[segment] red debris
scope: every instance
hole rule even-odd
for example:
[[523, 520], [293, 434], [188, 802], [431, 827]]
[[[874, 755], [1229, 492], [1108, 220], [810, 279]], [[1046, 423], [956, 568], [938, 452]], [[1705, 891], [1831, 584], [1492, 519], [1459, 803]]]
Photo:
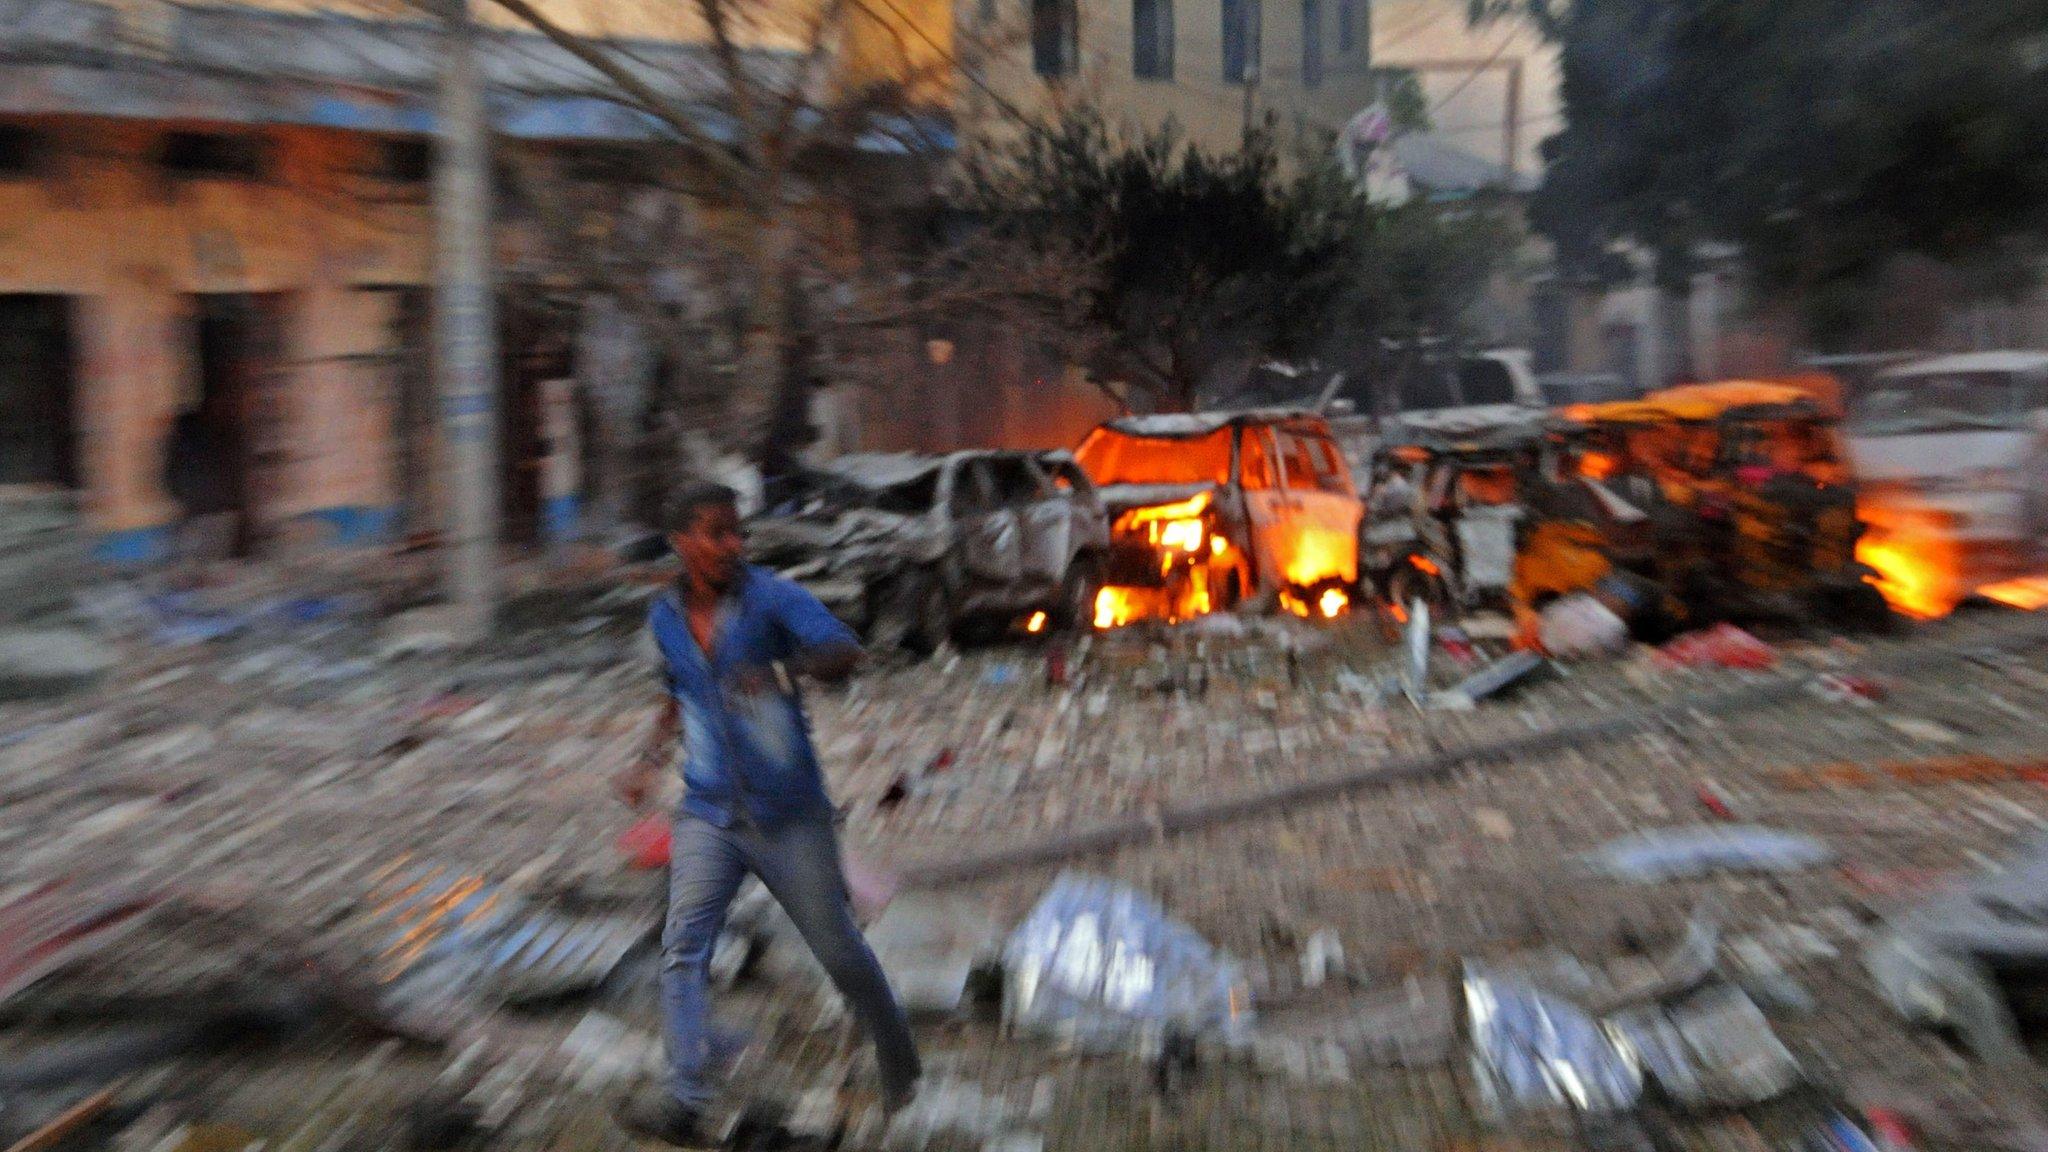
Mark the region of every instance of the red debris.
[[1841, 702], [1864, 701], [1882, 701], [1888, 694], [1888, 687], [1881, 682], [1869, 677], [1849, 674], [1831, 673], [1821, 677], [1817, 683], [1818, 691], [1824, 698]]
[[1695, 667], [1708, 664], [1739, 670], [1765, 670], [1775, 666], [1777, 655], [1771, 647], [1740, 628], [1724, 623], [1709, 629], [1683, 634], [1658, 649], [1658, 659], [1665, 664], [1682, 667]]
[[1838, 870], [1844, 881], [1863, 895], [1881, 899], [1890, 899], [1922, 896], [1942, 888], [1952, 881], [1951, 874], [1935, 869], [1921, 868], [1876, 868], [1846, 863]]
[[628, 867], [639, 870], [653, 870], [666, 867], [670, 860], [672, 845], [672, 828], [667, 816], [656, 814], [642, 818], [618, 837], [618, 847], [627, 858]]
[[1718, 819], [1733, 821], [1740, 819], [1737, 813], [1731, 796], [1723, 787], [1711, 780], [1698, 785], [1696, 794], [1702, 805]]
[[1900, 1114], [1888, 1108], [1872, 1107], [1864, 1110], [1864, 1118], [1879, 1148], [1889, 1152], [1909, 1152], [1917, 1147], [1913, 1139], [1911, 1126]]
[[162, 902], [158, 895], [128, 891], [79, 892], [63, 881], [44, 884], [0, 908], [0, 1002], [101, 947], [135, 923], [140, 914]]

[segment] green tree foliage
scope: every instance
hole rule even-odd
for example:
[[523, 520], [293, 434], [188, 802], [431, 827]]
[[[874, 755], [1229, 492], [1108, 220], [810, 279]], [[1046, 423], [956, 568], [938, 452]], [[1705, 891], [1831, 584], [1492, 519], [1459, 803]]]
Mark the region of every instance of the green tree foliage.
[[1394, 126], [1400, 131], [1427, 132], [1434, 128], [1428, 95], [1417, 72], [1404, 68], [1375, 68], [1374, 75]]
[[[1560, 46], [1566, 128], [1543, 145], [1548, 172], [1531, 218], [1580, 268], [1588, 268], [1617, 241], [1633, 242], [1656, 254], [1661, 276], [1676, 282], [1703, 240], [1739, 245], [1760, 289], [1796, 303], [1821, 343], [1853, 341], [1876, 303], [1874, 291], [1895, 259], [1918, 256], [1961, 268], [1978, 288], [2022, 288], [2033, 248], [2048, 228], [2048, 3], [2020, 0], [1529, 0], [1531, 12]], [[1475, 0], [1475, 15], [1498, 15], [1504, 0]]]
[[1080, 110], [1027, 134], [1013, 147], [970, 164], [972, 198], [999, 230], [1072, 253], [1085, 303], [1075, 357], [1099, 378], [1128, 382], [1158, 408], [1184, 410], [1238, 386], [1253, 363], [1267, 357], [1310, 357], [1349, 362], [1389, 341], [1427, 332], [1445, 335], [1513, 246], [1490, 214], [1466, 207], [1453, 217], [1422, 203], [1390, 209], [1371, 204], [1338, 170], [1327, 146], [1307, 149], [1296, 163], [1285, 164], [1272, 130], [1254, 132], [1239, 151], [1214, 156], [1188, 145], [1172, 127], [1128, 137], [1091, 110]]

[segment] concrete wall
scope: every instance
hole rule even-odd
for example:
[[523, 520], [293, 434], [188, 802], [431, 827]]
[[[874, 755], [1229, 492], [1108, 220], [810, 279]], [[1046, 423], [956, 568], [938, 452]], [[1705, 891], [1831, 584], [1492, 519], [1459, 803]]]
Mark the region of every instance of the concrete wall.
[[1030, 354], [1001, 326], [985, 323], [954, 334], [946, 363], [935, 362], [926, 343], [911, 332], [902, 333], [895, 371], [876, 374], [880, 382], [832, 401], [834, 445], [844, 450], [942, 452], [966, 448], [1071, 449], [1098, 423], [1123, 413], [1121, 407], [1076, 370]]
[[76, 336], [79, 444], [87, 512], [115, 556], [136, 557], [154, 549], [174, 511], [160, 484], [166, 422], [198, 391], [191, 295], [201, 293], [284, 292], [279, 419], [286, 446], [282, 492], [265, 514], [276, 521], [313, 515], [338, 525], [353, 524], [392, 503], [388, 409], [378, 368], [361, 357], [386, 350], [385, 303], [359, 286], [425, 283], [429, 248], [424, 205], [394, 188], [366, 201], [367, 139], [307, 130], [272, 130], [275, 164], [259, 182], [172, 179], [153, 162], [162, 130], [134, 124], [73, 120], [38, 124], [51, 146], [45, 170], [35, 178], [0, 181], [0, 292], [51, 293], [71, 298]]

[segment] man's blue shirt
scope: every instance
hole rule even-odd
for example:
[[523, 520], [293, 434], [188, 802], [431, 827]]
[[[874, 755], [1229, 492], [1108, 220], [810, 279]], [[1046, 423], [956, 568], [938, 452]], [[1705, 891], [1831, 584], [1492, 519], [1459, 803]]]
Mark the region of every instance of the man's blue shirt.
[[673, 588], [655, 597], [648, 622], [668, 688], [680, 706], [684, 811], [724, 828], [744, 817], [760, 825], [809, 816], [829, 816], [830, 806], [799, 695], [774, 688], [748, 695], [730, 687], [734, 674], [744, 669], [766, 669], [771, 663], [817, 647], [859, 644], [855, 633], [800, 586], [759, 567], [747, 566], [719, 611], [709, 658], [691, 634], [681, 600]]

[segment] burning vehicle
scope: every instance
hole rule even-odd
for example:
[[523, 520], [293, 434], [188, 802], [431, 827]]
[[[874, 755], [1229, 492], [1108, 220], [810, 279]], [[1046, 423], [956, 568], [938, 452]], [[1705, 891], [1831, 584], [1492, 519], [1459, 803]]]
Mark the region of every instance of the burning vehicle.
[[1863, 559], [1880, 573], [1880, 587], [1900, 612], [1919, 617], [1941, 616], [1974, 592], [2001, 599], [2004, 585], [2048, 572], [2048, 352], [1994, 352], [1939, 357], [1883, 370], [1852, 399], [1847, 425], [1849, 450], [1862, 486], [1862, 515], [1873, 527], [1864, 544]]
[[830, 461], [805, 478], [804, 493], [778, 514], [759, 517], [748, 525], [752, 559], [803, 585], [876, 647], [905, 647], [926, 653], [964, 628], [1015, 623], [1030, 632], [1085, 624], [1091, 619], [1109, 535], [1107, 517], [1094, 487], [1070, 454], [972, 450], [943, 456], [856, 454]]
[[1571, 468], [1633, 506], [1646, 530], [1626, 565], [1671, 591], [1694, 617], [1818, 613], [1835, 619], [1872, 624], [1888, 614], [1871, 568], [1864, 564], [1857, 492], [1843, 455], [1838, 418], [1803, 387], [1754, 381], [1731, 381], [1666, 389], [1636, 401], [1573, 407], [1564, 414], [1576, 449]]
[[1250, 603], [1268, 603], [1305, 617], [1334, 617], [1347, 610], [1358, 571], [1357, 539], [1363, 508], [1342, 453], [1325, 419], [1296, 409], [1138, 416], [1108, 422], [1090, 433], [1075, 455], [1098, 489], [1111, 519], [1110, 548], [1092, 619], [1099, 629], [1145, 620], [1180, 621]]
[[1391, 426], [1372, 458], [1367, 518], [1360, 538], [1364, 581], [1397, 616], [1419, 598], [1440, 618], [1505, 599], [1513, 580], [1518, 534], [1526, 512], [1523, 501], [1544, 451], [1546, 424], [1540, 411], [1503, 407], [1434, 414], [1437, 419]]

